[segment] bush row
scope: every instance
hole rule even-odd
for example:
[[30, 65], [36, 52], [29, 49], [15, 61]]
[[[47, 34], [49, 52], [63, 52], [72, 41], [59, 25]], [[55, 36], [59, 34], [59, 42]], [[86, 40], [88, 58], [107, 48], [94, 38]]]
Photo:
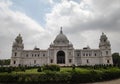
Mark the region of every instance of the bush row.
[[24, 71], [25, 73], [25, 67], [0, 67], [0, 73], [5, 72], [11, 73], [13, 71], [17, 71], [15, 72], [20, 71]]
[[46, 65], [42, 66], [42, 70], [45, 71], [45, 70], [56, 71], [60, 71], [60, 66], [58, 65], [53, 64], [51, 65]]
[[35, 67], [21, 67], [23, 66], [17, 67], [0, 67], [0, 73], [5, 72], [11, 73], [12, 71], [16, 71], [16, 72], [20, 71], [24, 71], [24, 73], [27, 68], [27, 70], [30, 69], [34, 69], [38, 68], [38, 70], [36, 71], [40, 72], [48, 70], [53, 71], [60, 71], [60, 66], [58, 65], [53, 64], [51, 65], [43, 65], [42, 67], [38, 66], [40, 67], [36, 66], [38, 67], [33, 66]]
[[34, 82], [37, 83], [82, 83], [93, 82], [102, 81], [109, 80], [117, 78], [119, 78], [120, 77], [119, 73], [120, 75], [120, 69], [116, 68], [110, 68], [112, 69], [102, 70], [88, 70], [84, 72], [83, 72], [79, 70], [72, 70], [68, 72], [66, 71], [59, 72], [53, 71], [46, 71], [39, 74], [21, 74], [23, 75], [19, 74], [0, 74], [0, 82], [13, 82], [11, 83], [19, 82], [17, 83], [21, 82], [20, 83], [22, 82], [27, 83], [31, 82], [30, 83]]

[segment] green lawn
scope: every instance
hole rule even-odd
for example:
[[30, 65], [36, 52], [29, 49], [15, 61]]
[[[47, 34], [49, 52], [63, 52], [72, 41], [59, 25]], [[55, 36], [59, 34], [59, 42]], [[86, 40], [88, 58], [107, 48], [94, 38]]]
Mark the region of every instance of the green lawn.
[[[85, 72], [90, 70], [83, 68], [75, 68], [76, 71]], [[71, 71], [72, 69], [72, 67], [66, 67], [68, 68], [64, 67], [66, 68], [61, 68], [60, 72], [61, 71]]]
[[25, 71], [13, 71], [12, 74], [39, 74], [41, 72], [37, 72], [37, 68], [35, 69], [28, 69], [24, 72]]
[[[37, 74], [46, 73], [44, 71], [42, 72], [37, 72], [38, 67], [37, 69], [36, 67], [35, 69], [28, 69], [24, 71], [26, 72], [22, 71], [12, 71], [12, 73], [9, 73], [10, 74]], [[76, 71], [84, 73], [89, 72], [90, 70], [94, 70], [93, 69], [85, 68], [75, 68]], [[72, 67], [62, 67], [61, 69], [60, 67], [60, 72], [68, 72], [72, 71]], [[104, 69], [99, 69], [97, 70], [97, 69], [95, 71], [101, 71], [99, 72], [106, 70]], [[7, 72], [2, 72], [4, 73], [0, 73], [1, 74], [8, 74]], [[112, 68], [107, 70], [112, 70], [115, 71], [113, 69], [115, 68]], [[116, 68], [115, 69], [116, 71]], [[118, 70], [119, 70], [119, 69], [118, 68]]]
[[[9, 73], [10, 74], [40, 74], [45, 72], [37, 72], [37, 69], [39, 68], [34, 68], [36, 69], [28, 69], [24, 71], [26, 72], [22, 71], [12, 71], [12, 73]], [[65, 68], [67, 67], [63, 68], [64, 67], [60, 68], [60, 71], [63, 72], [67, 72], [68, 70], [68, 72], [72, 70], [72, 67], [69, 67]], [[88, 69], [80, 68], [76, 68], [75, 70], [84, 72], [87, 71], [88, 71]], [[4, 73], [0, 73], [1, 74], [8, 74], [7, 72], [2, 72]]]
[[[37, 72], [37, 68], [34, 69], [28, 69], [24, 72], [25, 71], [13, 71], [12, 74], [40, 74], [45, 72]], [[72, 68], [70, 67], [66, 67], [68, 68], [64, 67], [66, 68], [61, 68], [60, 72], [61, 71], [62, 72], [66, 72], [69, 71], [67, 72], [72, 71]], [[75, 68], [76, 71], [85, 72], [90, 71], [88, 69], [82, 68]], [[6, 71], [5, 73], [7, 73]], [[4, 74], [3, 72], [2, 74]], [[1, 73], [0, 72], [0, 74], [1, 74]]]

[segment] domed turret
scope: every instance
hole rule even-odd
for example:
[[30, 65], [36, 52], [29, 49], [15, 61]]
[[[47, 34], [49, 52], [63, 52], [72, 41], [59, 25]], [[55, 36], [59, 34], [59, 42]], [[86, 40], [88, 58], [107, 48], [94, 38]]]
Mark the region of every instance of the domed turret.
[[103, 42], [107, 41], [107, 37], [103, 32], [100, 38], [100, 41], [104, 41]]
[[103, 32], [100, 38], [99, 48], [102, 49], [106, 49], [107, 47], [109, 50], [111, 45], [107, 37]]
[[69, 40], [67, 38], [63, 33], [62, 30], [62, 26], [59, 34], [58, 34], [54, 41], [54, 44], [69, 44]]
[[22, 50], [24, 48], [23, 41], [21, 35], [22, 34], [19, 34], [16, 38], [14, 43], [13, 41], [13, 50]]

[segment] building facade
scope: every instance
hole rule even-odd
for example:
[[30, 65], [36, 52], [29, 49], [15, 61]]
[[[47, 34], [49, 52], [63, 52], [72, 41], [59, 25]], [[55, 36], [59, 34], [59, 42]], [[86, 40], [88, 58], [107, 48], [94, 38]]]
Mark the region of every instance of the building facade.
[[41, 66], [45, 64], [57, 64], [61, 66], [72, 66], [70, 65], [75, 64], [77, 66], [84, 65], [88, 65], [105, 64], [105, 65], [109, 64], [113, 64], [111, 52], [111, 45], [106, 35], [103, 32], [102, 35], [100, 37], [99, 49], [91, 49], [88, 47], [86, 47], [82, 49], [74, 49], [73, 45], [63, 33], [62, 29], [61, 29], [59, 34], [58, 34], [53, 42], [54, 43], [51, 43], [48, 49], [44, 50], [42, 50], [36, 47], [32, 50], [24, 50], [24, 46], [22, 38], [20, 34], [16, 37], [15, 42], [13, 42], [12, 51], [11, 62], [11, 66]]

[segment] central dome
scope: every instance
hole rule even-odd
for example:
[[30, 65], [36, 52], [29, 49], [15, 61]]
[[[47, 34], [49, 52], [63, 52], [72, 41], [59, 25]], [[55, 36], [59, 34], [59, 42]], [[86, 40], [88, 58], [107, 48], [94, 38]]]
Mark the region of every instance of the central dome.
[[69, 41], [65, 35], [63, 34], [62, 29], [62, 27], [60, 31], [60, 32], [57, 36], [54, 41], [55, 44], [69, 44]]

